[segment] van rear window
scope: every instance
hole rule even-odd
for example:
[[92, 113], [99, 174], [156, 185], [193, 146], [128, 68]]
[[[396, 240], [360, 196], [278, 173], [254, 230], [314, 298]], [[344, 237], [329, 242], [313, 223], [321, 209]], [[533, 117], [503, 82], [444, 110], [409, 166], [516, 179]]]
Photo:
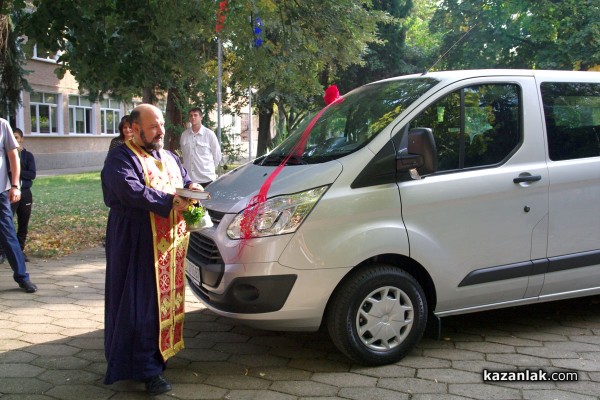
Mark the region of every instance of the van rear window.
[[600, 156], [600, 83], [563, 83], [543, 82], [541, 86], [543, 105], [550, 160], [556, 161]]

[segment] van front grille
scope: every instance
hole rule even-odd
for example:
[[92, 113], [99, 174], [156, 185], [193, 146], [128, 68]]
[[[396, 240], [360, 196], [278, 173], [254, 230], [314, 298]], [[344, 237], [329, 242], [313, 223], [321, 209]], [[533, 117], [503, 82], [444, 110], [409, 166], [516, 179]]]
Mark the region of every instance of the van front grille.
[[225, 214], [225, 213], [213, 210], [207, 209], [208, 212], [212, 222], [213, 222], [214, 226], [217, 226], [221, 221]]
[[194, 231], [190, 236], [190, 239], [188, 251], [188, 255], [196, 264], [223, 264], [223, 260], [217, 246], [213, 240]]

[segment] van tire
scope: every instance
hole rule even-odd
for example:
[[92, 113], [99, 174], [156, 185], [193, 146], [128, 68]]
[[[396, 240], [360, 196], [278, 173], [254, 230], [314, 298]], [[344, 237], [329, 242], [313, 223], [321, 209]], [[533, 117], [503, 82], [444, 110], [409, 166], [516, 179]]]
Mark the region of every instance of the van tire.
[[[374, 264], [361, 268], [347, 278], [337, 290], [332, 299], [327, 316], [327, 326], [329, 334], [335, 346], [353, 362], [366, 365], [382, 365], [397, 362], [407, 355], [421, 339], [427, 323], [427, 303], [423, 289], [414, 277], [405, 271], [387, 264]], [[373, 325], [374, 329], [364, 329], [369, 325]], [[397, 321], [390, 325], [389, 321]], [[369, 311], [376, 311], [370, 315]], [[379, 305], [376, 309], [372, 308]]]

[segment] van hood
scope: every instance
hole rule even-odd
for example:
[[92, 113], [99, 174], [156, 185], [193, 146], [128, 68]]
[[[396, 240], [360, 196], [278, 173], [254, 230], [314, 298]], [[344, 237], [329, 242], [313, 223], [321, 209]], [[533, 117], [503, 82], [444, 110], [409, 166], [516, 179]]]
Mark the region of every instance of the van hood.
[[[245, 209], [248, 203], [253, 196], [257, 195], [262, 185], [268, 177], [276, 168], [272, 166], [262, 166], [248, 163], [222, 176], [205, 188], [211, 195], [211, 200], [202, 200], [202, 205], [211, 210], [226, 213], [237, 213]], [[307, 165], [292, 165], [284, 167], [272, 183], [267, 196], [269, 198], [284, 194], [291, 194], [333, 183], [342, 172], [342, 164], [335, 160], [324, 163]]]

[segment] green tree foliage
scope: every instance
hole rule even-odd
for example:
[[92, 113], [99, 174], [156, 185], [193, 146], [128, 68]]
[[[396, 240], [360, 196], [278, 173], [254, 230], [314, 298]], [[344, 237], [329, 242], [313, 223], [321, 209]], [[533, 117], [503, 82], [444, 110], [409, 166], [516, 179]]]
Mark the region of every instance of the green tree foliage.
[[26, 8], [27, 5], [25, 0], [0, 0], [0, 15], [8, 15], [14, 12], [17, 12]]
[[443, 38], [443, 34], [431, 32], [429, 28], [429, 23], [437, 7], [437, 0], [413, 0], [414, 6], [410, 13], [406, 18], [403, 24], [406, 30], [406, 37], [404, 53], [406, 62], [414, 65], [417, 71], [426, 71], [437, 60], [441, 43]]
[[[299, 110], [309, 109], [308, 104], [316, 97], [320, 98], [323, 94], [322, 74], [333, 74], [337, 71], [359, 61], [367, 44], [377, 41], [377, 23], [391, 20], [384, 12], [370, 9], [371, 1], [359, 0], [306, 0], [301, 2], [288, 0], [257, 0], [253, 2], [237, 2], [230, 7], [224, 29], [221, 33], [225, 44], [225, 52], [230, 54], [229, 74], [231, 78], [230, 85], [239, 95], [246, 94], [250, 85], [257, 90], [254, 103], [259, 113], [259, 130], [258, 155], [264, 154], [271, 143], [271, 117], [276, 109], [289, 123], [300, 115]], [[262, 22], [262, 44], [256, 48], [253, 44], [255, 38], [251, 21], [258, 17]]]
[[412, 55], [406, 45], [407, 26], [405, 25], [413, 7], [413, 0], [375, 0], [372, 8], [387, 12], [392, 16], [396, 18], [393, 23], [382, 22], [378, 24], [379, 41], [369, 44], [363, 57], [364, 63], [351, 65], [335, 78], [335, 82], [342, 94], [369, 82], [417, 71], [418, 66], [413, 64]]
[[431, 30], [444, 35], [441, 54], [445, 56], [436, 68], [460, 69], [465, 68], [511, 68], [580, 69], [586, 70], [597, 64], [600, 59], [600, 8], [596, 0], [540, 0], [536, 1], [516, 0], [442, 0], [430, 24]]
[[23, 69], [24, 59], [24, 55], [21, 49], [22, 40], [15, 28], [14, 21], [19, 19], [22, 11], [25, 7], [25, 2], [21, 0], [8, 1], [0, 0], [0, 115], [14, 114], [16, 106], [22, 103], [20, 93], [23, 90], [28, 90], [29, 86], [25, 78], [28, 72]]
[[116, 97], [128, 98], [142, 95], [145, 102], [155, 103], [157, 94], [170, 93], [167, 108], [171, 131], [176, 132], [181, 130], [182, 117], [190, 102], [210, 109], [215, 102], [214, 87], [214, 60], [217, 56], [214, 41], [213, 3], [199, 0], [178, 0], [176, 7], [159, 0], [100, 0], [84, 2], [73, 0], [33, 0], [34, 10], [25, 22], [25, 29], [32, 40], [52, 52], [61, 51], [57, 72], [59, 78], [68, 70], [73, 74], [82, 89], [86, 90], [92, 100], [107, 92]]
[[85, 2], [74, 0], [34, 0], [35, 12], [31, 13], [26, 29], [31, 38], [48, 50], [61, 52], [58, 75], [63, 75], [68, 69], [92, 97], [108, 91], [116, 95], [128, 96], [139, 93], [142, 88], [151, 88], [154, 92], [171, 88], [176, 80], [205, 71], [204, 64], [198, 65], [198, 61], [205, 55], [209, 46], [211, 21], [207, 16], [209, 12], [205, 2], [194, 0], [178, 0], [178, 7], [171, 7], [159, 0], [100, 0]]
[[[178, 0], [176, 8], [161, 0], [97, 0], [93, 2], [82, 2], [75, 0], [34, 0], [35, 11], [30, 16], [26, 29], [33, 39], [51, 51], [61, 51], [59, 75], [68, 69], [92, 98], [106, 92], [125, 97], [138, 94], [143, 87], [147, 102], [153, 93], [169, 91], [169, 101], [176, 100], [168, 109], [185, 115], [186, 103], [202, 101], [206, 113], [215, 104], [216, 62], [215, 21], [218, 2], [197, 0]], [[385, 13], [368, 11], [370, 0], [308, 0], [300, 2], [289, 0], [256, 0], [252, 1], [229, 1], [223, 29], [219, 33], [224, 50], [223, 87], [233, 88], [232, 98], [245, 93], [250, 85], [258, 90], [256, 102], [261, 119], [259, 145], [263, 152], [269, 140], [270, 119], [276, 102], [283, 111], [305, 108], [310, 96], [321, 95], [323, 88], [318, 79], [320, 74], [344, 67], [358, 61], [367, 43], [375, 41], [376, 23], [386, 19]], [[251, 23], [251, 16], [260, 16], [264, 24], [263, 45], [253, 48], [254, 35]]]

